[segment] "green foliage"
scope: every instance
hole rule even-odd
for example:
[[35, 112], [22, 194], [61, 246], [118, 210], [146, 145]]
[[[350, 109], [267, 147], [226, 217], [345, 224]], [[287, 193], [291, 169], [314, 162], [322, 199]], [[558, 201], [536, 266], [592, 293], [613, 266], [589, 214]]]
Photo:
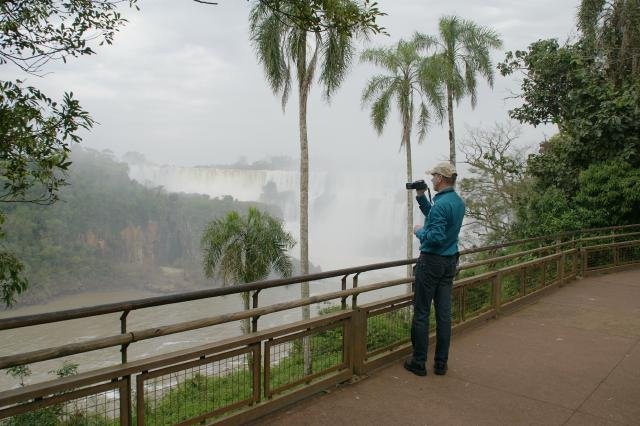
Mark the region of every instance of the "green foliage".
[[[23, 263], [11, 252], [1, 251], [0, 254], [0, 298], [6, 306], [11, 306], [15, 301], [15, 296], [25, 291], [27, 287], [27, 281], [22, 274], [24, 269]], [[0, 220], [5, 219], [1, 215]]]
[[[327, 19], [333, 21], [345, 19], [349, 21], [355, 18], [340, 14], [355, 10], [362, 10], [360, 5], [353, 0], [307, 1], [294, 1], [279, 2], [275, 8], [272, 1], [262, 1], [255, 4], [250, 13], [249, 21], [251, 40], [254, 45], [259, 62], [263, 65], [266, 77], [275, 94], [280, 94], [283, 110], [288, 100], [293, 72], [300, 90], [299, 96], [306, 97], [319, 64], [320, 70], [318, 80], [324, 88], [324, 93], [327, 99], [335, 92], [346, 77], [354, 53], [353, 38], [360, 33], [366, 34], [375, 30], [375, 26], [365, 25], [356, 34], [329, 23], [324, 29], [314, 25], [299, 25], [296, 20], [282, 19], [283, 15], [292, 17], [309, 13], [313, 21], [320, 13], [320, 21]], [[375, 15], [380, 14], [375, 3], [369, 6]], [[326, 15], [323, 11], [330, 10], [330, 14]]]
[[622, 160], [616, 160], [592, 165], [579, 175], [579, 191], [575, 197], [576, 204], [583, 214], [582, 224], [586, 227], [602, 227], [607, 226], [611, 223], [640, 223], [640, 169], [633, 167], [628, 163]]
[[514, 225], [514, 230], [517, 235], [524, 237], [535, 237], [543, 235], [552, 234], [564, 231], [578, 230], [584, 227], [581, 221], [582, 214], [575, 209], [570, 200], [563, 191], [553, 185], [551, 187], [534, 189], [529, 192], [523, 203], [519, 208], [518, 215], [518, 222]]
[[8, 368], [5, 373], [16, 379], [20, 380], [20, 385], [24, 387], [24, 379], [32, 374], [29, 365], [22, 365], [20, 366], [16, 366]]
[[2, 34], [0, 41], [0, 65], [9, 62], [21, 67], [26, 72], [38, 72], [49, 61], [84, 55], [91, 55], [95, 53], [88, 43], [111, 44], [115, 34], [127, 22], [117, 10], [120, 4], [127, 3], [131, 6], [135, 6], [138, 0], [88, 1], [41, 0], [35, 2], [29, 2], [10, 0], [0, 3], [0, 30]]
[[292, 265], [291, 260], [287, 253], [295, 244], [293, 237], [284, 230], [282, 221], [251, 206], [246, 216], [242, 216], [235, 211], [228, 213], [225, 217], [211, 221], [204, 231], [201, 241], [203, 253], [203, 267], [206, 278], [211, 278], [218, 272], [227, 284], [245, 283], [262, 280], [268, 276], [272, 269], [287, 278], [292, 272]]
[[371, 32], [372, 34], [385, 33], [385, 29], [375, 21], [386, 14], [379, 10], [377, 2], [366, 0], [360, 3], [349, 0], [259, 0], [262, 6], [268, 9], [288, 26], [311, 32], [335, 31], [340, 34], [350, 35], [355, 32], [362, 31]]
[[609, 79], [617, 83], [633, 79], [637, 79], [640, 75], [640, 24], [640, 3], [636, 0], [615, 0], [611, 1], [597, 0], [582, 0], [578, 11], [578, 28], [582, 31], [584, 44], [597, 59]]
[[414, 119], [418, 127], [419, 143], [423, 140], [426, 135], [428, 127], [432, 119], [432, 112], [440, 122], [443, 116], [443, 96], [439, 74], [432, 57], [426, 56], [427, 52], [435, 46], [435, 39], [416, 32], [410, 40], [401, 40], [391, 47], [374, 48], [366, 49], [361, 55], [361, 61], [371, 63], [384, 69], [387, 74], [372, 76], [362, 93], [362, 105], [371, 105], [371, 121], [378, 134], [381, 134], [387, 121], [392, 102], [397, 108], [403, 127], [403, 132], [400, 146], [406, 149], [409, 143], [405, 128], [411, 131], [414, 125]]
[[480, 26], [469, 20], [462, 19], [456, 16], [445, 16], [440, 18], [439, 23], [438, 45], [440, 50], [438, 55], [441, 62], [444, 82], [453, 99], [458, 102], [465, 96], [470, 96], [472, 107], [477, 104], [477, 74], [483, 76], [491, 86], [493, 86], [494, 72], [490, 54], [490, 49], [498, 49], [502, 47], [502, 41], [497, 33], [490, 28]]
[[[278, 219], [251, 206], [246, 216], [242, 216], [235, 211], [230, 212], [223, 218], [215, 219], [208, 224], [201, 238], [201, 244], [203, 255], [202, 265], [206, 278], [212, 278], [217, 274], [221, 276], [225, 285], [247, 283], [266, 279], [272, 270], [287, 278], [292, 274], [293, 266], [290, 258], [287, 253], [295, 244], [293, 237], [284, 230], [282, 222]], [[250, 333], [249, 319], [244, 319], [242, 325], [243, 333]], [[244, 309], [249, 309], [249, 292], [243, 292]]]
[[56, 369], [49, 371], [50, 374], [55, 374], [58, 378], [62, 378], [78, 374], [79, 364], [68, 361], [65, 361], [62, 366]]
[[[51, 204], [57, 200], [60, 188], [65, 185], [69, 164], [70, 144], [80, 142], [79, 131], [90, 129], [95, 122], [73, 97], [73, 93], [65, 93], [61, 102], [56, 102], [34, 87], [24, 86], [21, 80], [10, 81], [0, 80], [0, 175], [0, 203], [24, 203]], [[91, 43], [111, 44], [115, 34], [126, 21], [117, 10], [121, 1], [65, 1], [61, 0], [23, 1], [0, 1], [0, 65], [10, 63], [26, 74], [39, 74], [49, 61], [94, 54]], [[14, 295], [23, 292], [28, 282], [22, 274], [22, 263], [15, 254], [3, 249], [0, 264], [2, 301], [7, 305], [13, 304]], [[128, 6], [134, 6], [137, 0], [127, 0]]]
[[520, 72], [524, 73], [521, 84], [521, 97], [523, 101], [523, 105], [510, 111], [511, 118], [536, 126], [542, 123], [552, 123], [560, 125], [570, 109], [573, 98], [571, 91], [580, 87], [589, 76], [589, 71], [592, 61], [586, 60], [580, 47], [569, 45], [561, 47], [555, 39], [540, 40], [529, 45], [526, 51], [507, 52], [504, 61], [498, 64], [498, 68], [503, 76], [511, 75]]
[[598, 1], [584, 0], [580, 6], [579, 21], [582, 37], [575, 43], [562, 46], [555, 40], [542, 40], [531, 44], [527, 51], [509, 52], [499, 69], [505, 75], [524, 70], [522, 86], [523, 105], [509, 112], [512, 117], [529, 124], [554, 123], [558, 125], [559, 133], [541, 145], [540, 153], [530, 157], [528, 163], [531, 189], [522, 200], [515, 229], [521, 237], [595, 226], [623, 225], [639, 221], [637, 196], [638, 176], [636, 171], [640, 164], [640, 79], [631, 59], [638, 54], [640, 46], [637, 36], [640, 23], [638, 3], [619, 0], [609, 3]]

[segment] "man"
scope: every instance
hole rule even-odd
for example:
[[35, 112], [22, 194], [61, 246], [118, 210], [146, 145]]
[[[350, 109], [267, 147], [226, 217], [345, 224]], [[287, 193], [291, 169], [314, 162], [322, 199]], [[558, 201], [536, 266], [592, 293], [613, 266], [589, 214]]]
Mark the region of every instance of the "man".
[[430, 307], [433, 299], [436, 316], [436, 344], [434, 366], [434, 373], [438, 375], [446, 375], [451, 333], [451, 304], [452, 286], [458, 262], [458, 238], [465, 211], [465, 204], [454, 189], [457, 174], [454, 166], [447, 162], [441, 162], [426, 173], [432, 175], [431, 183], [436, 193], [432, 203], [424, 196], [425, 190], [416, 190], [418, 204], [425, 217], [424, 226], [416, 225], [413, 232], [420, 241], [420, 253], [415, 272], [414, 309], [411, 333], [413, 357], [405, 362], [404, 367], [418, 376], [425, 376], [427, 371], [425, 366], [428, 346], [429, 321]]

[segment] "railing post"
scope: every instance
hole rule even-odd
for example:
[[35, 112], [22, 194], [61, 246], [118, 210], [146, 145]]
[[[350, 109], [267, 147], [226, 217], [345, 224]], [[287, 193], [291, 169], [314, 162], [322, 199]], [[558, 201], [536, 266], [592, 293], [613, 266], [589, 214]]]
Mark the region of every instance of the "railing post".
[[585, 276], [586, 274], [587, 269], [588, 265], [588, 256], [586, 248], [582, 247], [580, 248], [581, 260], [581, 269], [580, 274], [581, 278]]
[[137, 414], [136, 423], [139, 426], [144, 426], [145, 404], [144, 383], [142, 374], [146, 374], [149, 371], [145, 370], [141, 374], [137, 376], [136, 383], [136, 410]]
[[466, 286], [462, 286], [460, 289], [459, 295], [459, 299], [460, 313], [461, 322], [464, 322], [466, 318], [466, 305], [465, 307], [466, 301]]
[[367, 348], [366, 349], [367, 331], [367, 311], [359, 308], [353, 310], [351, 331], [352, 359], [353, 373], [356, 375], [362, 375], [365, 373], [364, 366]]
[[[353, 294], [352, 299], [352, 309], [355, 310], [357, 309], [357, 294]], [[358, 287], [358, 279], [359, 273], [356, 273], [353, 278], [353, 283], [352, 288], [355, 289]]]
[[495, 315], [493, 316], [496, 317], [500, 314], [501, 302], [501, 294], [502, 284], [501, 286], [502, 278], [502, 273], [498, 271], [492, 279], [492, 303]]
[[261, 357], [262, 359], [261, 350], [262, 345], [261, 342], [256, 342], [253, 347], [251, 361], [252, 365], [251, 365], [253, 377], [253, 398], [252, 405], [260, 402], [262, 390], [261, 385]]
[[[127, 332], [127, 317], [130, 311], [129, 310], [125, 310], [120, 317], [121, 329], [121, 334], [126, 334]], [[121, 362], [126, 364], [127, 360], [127, 351], [129, 344], [122, 344], [120, 349], [121, 353]]]
[[[260, 290], [255, 290], [252, 296], [252, 308], [254, 309], [258, 308], [259, 300], [259, 294]], [[258, 330], [258, 320], [260, 316], [258, 315], [254, 315], [256, 316], [252, 316], [251, 323], [252, 321], [252, 332], [257, 332]]]
[[559, 259], [558, 270], [558, 286], [560, 287], [564, 286], [565, 280], [565, 269], [566, 257], [566, 253], [563, 251]]
[[[346, 275], [342, 277], [341, 282], [341, 290], [344, 291], [347, 289], [347, 285], [346, 282], [348, 275]], [[342, 296], [344, 297], [341, 297], [341, 308], [342, 310], [346, 310], [347, 304], [346, 306], [346, 301], [347, 297], [346, 296]]]
[[120, 408], [120, 422], [121, 426], [128, 426], [132, 424], [131, 417], [132, 412], [131, 411], [132, 406], [131, 401], [131, 376], [129, 375], [123, 377], [120, 386], [119, 398]]

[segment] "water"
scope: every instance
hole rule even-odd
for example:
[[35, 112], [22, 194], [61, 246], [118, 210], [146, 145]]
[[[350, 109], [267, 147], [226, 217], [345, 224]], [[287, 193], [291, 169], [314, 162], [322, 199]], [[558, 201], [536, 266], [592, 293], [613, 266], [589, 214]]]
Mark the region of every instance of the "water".
[[[310, 262], [321, 265], [326, 270], [343, 268], [355, 265], [403, 258], [406, 254], [406, 190], [404, 186], [406, 178], [402, 170], [335, 170], [331, 171], [311, 171], [309, 179], [309, 220]], [[129, 164], [129, 177], [149, 186], [163, 186], [167, 191], [205, 194], [215, 198], [230, 195], [241, 201], [262, 201], [281, 207], [286, 229], [299, 241], [299, 172], [289, 170], [254, 170], [208, 167], [193, 167], [161, 166], [148, 163]], [[422, 223], [423, 218], [414, 202], [414, 223]], [[298, 254], [299, 248], [292, 249], [292, 255]]]
[[[119, 334], [120, 330], [119, 313], [10, 330], [0, 331], [0, 356], [4, 356]], [[127, 321], [128, 331], [143, 329], [209, 317], [243, 310], [243, 304], [240, 294], [220, 297], [138, 310], [130, 312]], [[179, 350], [241, 335], [240, 322], [234, 322], [134, 343], [129, 346], [128, 355], [130, 361]], [[152, 293], [132, 290], [119, 291], [89, 292], [61, 297], [40, 305], [26, 307], [0, 312], [0, 318], [34, 314], [156, 296]], [[49, 372], [60, 367], [65, 360], [79, 364], [81, 372], [118, 364], [120, 360], [119, 348], [109, 348], [38, 363], [31, 365], [32, 375], [24, 381], [28, 384], [54, 379], [55, 375]], [[261, 307], [271, 304], [299, 299], [299, 284], [261, 291], [259, 302]], [[258, 324], [261, 329], [294, 322], [301, 319], [300, 308], [262, 316]], [[366, 273], [360, 276], [359, 285], [401, 277], [405, 268], [389, 270]], [[340, 290], [340, 278], [311, 282], [311, 296]], [[359, 302], [364, 303], [404, 293], [405, 286], [360, 295]], [[19, 386], [19, 381], [1, 371], [0, 376], [0, 392]], [[314, 312], [328, 304], [314, 305]], [[338, 305], [340, 300], [334, 300], [331, 305]]]

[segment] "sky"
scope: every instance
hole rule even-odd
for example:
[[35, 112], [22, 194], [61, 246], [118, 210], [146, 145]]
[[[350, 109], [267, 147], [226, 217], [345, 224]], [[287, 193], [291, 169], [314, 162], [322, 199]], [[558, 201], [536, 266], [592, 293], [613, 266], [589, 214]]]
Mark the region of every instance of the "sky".
[[[284, 114], [278, 97], [271, 92], [249, 40], [247, 20], [251, 2], [243, 0], [220, 0], [217, 6], [203, 5], [190, 0], [139, 0], [140, 12], [123, 7], [122, 12], [130, 22], [116, 37], [113, 45], [96, 48], [97, 55], [72, 59], [66, 63], [49, 63], [45, 77], [27, 77], [27, 83], [45, 90], [48, 95], [58, 99], [66, 91], [71, 91], [100, 124], [84, 136], [83, 145], [100, 150], [109, 149], [119, 156], [129, 151], [141, 152], [153, 163], [185, 166], [234, 163], [241, 157], [254, 161], [277, 155], [298, 156], [297, 100], [294, 92]], [[418, 31], [435, 35], [439, 16], [454, 14], [493, 28], [503, 37], [504, 49], [493, 53], [494, 64], [503, 59], [505, 50], [525, 49], [530, 42], [554, 36], [564, 42], [574, 34], [576, 8], [580, 0], [488, 0], [481, 2], [466, 0], [431, 1], [427, 0], [379, 0], [379, 8], [388, 14], [378, 21], [391, 34], [376, 36], [366, 43], [360, 43], [358, 48], [389, 45]], [[383, 135], [379, 137], [371, 126], [368, 110], [362, 108], [360, 97], [366, 81], [380, 70], [356, 61], [349, 76], [328, 104], [322, 97], [320, 86], [314, 85], [308, 108], [308, 121], [311, 169], [327, 167], [376, 169], [380, 167], [405, 167], [405, 156], [400, 150], [400, 129], [398, 113], [394, 109]], [[472, 111], [467, 98], [455, 110], [457, 138], [462, 141], [468, 128], [485, 127], [508, 120], [508, 110], [516, 104], [509, 97], [520, 88], [517, 79], [501, 77], [497, 72], [494, 90], [480, 83], [477, 107]], [[422, 145], [413, 147], [414, 172], [419, 174], [436, 162], [448, 158], [447, 127], [435, 124]], [[555, 132], [551, 127], [532, 128], [524, 127], [519, 144], [534, 146]], [[8, 64], [0, 67], [0, 77], [6, 79], [24, 77]]]

